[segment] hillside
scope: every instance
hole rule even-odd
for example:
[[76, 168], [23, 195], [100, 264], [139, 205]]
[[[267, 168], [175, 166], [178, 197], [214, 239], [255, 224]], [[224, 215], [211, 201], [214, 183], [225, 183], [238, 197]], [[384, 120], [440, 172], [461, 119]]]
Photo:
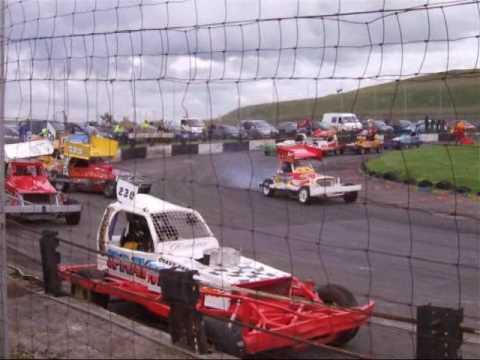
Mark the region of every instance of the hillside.
[[353, 91], [331, 95], [315, 99], [305, 99], [269, 104], [263, 104], [243, 107], [230, 112], [221, 117], [221, 120], [230, 123], [245, 119], [265, 119], [275, 123], [285, 120], [294, 120], [309, 117], [320, 119], [325, 112], [353, 112], [362, 117], [373, 117], [379, 119], [423, 119], [427, 114], [434, 118], [475, 120], [480, 118], [480, 71], [467, 70], [463, 71], [458, 70], [445, 73], [423, 76], [362, 88], [358, 91]]

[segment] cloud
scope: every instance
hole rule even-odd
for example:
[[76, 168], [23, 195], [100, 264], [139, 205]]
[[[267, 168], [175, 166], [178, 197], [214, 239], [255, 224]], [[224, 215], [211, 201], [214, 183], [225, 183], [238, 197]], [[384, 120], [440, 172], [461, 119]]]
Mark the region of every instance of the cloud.
[[111, 112], [117, 117], [127, 116], [138, 119], [160, 117], [176, 121], [185, 115], [205, 118], [218, 116], [239, 106], [327, 95], [341, 88], [345, 91], [402, 77], [460, 68], [472, 68], [478, 65], [480, 17], [480, 5], [457, 1], [433, 0], [428, 2], [415, 0], [349, 0], [321, 2], [314, 0], [275, 0], [169, 0], [78, 0], [9, 0], [7, 13], [8, 35], [7, 62], [7, 116], [55, 117], [56, 112], [66, 110], [73, 121], [93, 120], [106, 111]]

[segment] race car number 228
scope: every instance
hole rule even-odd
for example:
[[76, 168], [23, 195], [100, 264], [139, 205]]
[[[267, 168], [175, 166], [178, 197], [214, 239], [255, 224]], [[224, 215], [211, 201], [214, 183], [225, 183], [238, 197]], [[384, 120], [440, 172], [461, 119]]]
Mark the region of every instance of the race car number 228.
[[121, 198], [130, 199], [128, 200], [133, 200], [135, 196], [135, 192], [130, 190], [130, 189], [123, 187], [119, 187], [118, 193], [118, 197]]
[[129, 203], [133, 203], [135, 197], [138, 192], [138, 187], [131, 183], [122, 179], [120, 179], [117, 183], [117, 200], [121, 203], [125, 203], [125, 204]]

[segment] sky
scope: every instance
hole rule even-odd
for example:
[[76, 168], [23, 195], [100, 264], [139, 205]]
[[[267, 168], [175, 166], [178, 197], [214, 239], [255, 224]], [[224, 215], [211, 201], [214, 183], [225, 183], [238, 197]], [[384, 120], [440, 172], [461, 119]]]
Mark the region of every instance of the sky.
[[102, 113], [111, 112], [117, 120], [125, 116], [134, 121], [163, 119], [177, 124], [182, 117], [215, 118], [241, 106], [315, 97], [418, 75], [450, 70], [479, 68], [480, 2], [472, 0], [168, 0], [8, 0], [5, 14], [7, 43], [6, 54], [7, 71], [6, 114], [8, 118], [62, 119], [64, 110], [71, 122], [97, 121]]

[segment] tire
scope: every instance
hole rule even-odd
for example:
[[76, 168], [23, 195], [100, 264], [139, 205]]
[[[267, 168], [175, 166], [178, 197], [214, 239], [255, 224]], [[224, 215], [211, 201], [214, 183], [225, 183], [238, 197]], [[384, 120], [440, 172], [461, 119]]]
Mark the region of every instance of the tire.
[[79, 224], [81, 219], [81, 212], [73, 212], [75, 213], [70, 213], [65, 215], [65, 218], [67, 225], [73, 226]]
[[298, 193], [298, 200], [301, 204], [306, 205], [310, 204], [310, 200], [311, 201], [309, 189], [306, 187], [304, 187], [300, 189]]
[[90, 292], [90, 301], [95, 304], [103, 308], [107, 309], [108, 307], [109, 301], [110, 299], [109, 295], [99, 293], [91, 291]]
[[245, 355], [244, 344], [242, 333], [242, 327], [235, 323], [229, 323], [227, 318], [223, 320], [211, 317], [204, 317], [204, 324], [207, 338], [212, 342], [217, 350], [241, 358]]
[[112, 181], [110, 181], [106, 183], [104, 188], [103, 191], [104, 196], [111, 199], [115, 197], [116, 195], [116, 183]]
[[[350, 308], [358, 306], [358, 302], [356, 300], [354, 296], [350, 291], [343, 287], [335, 284], [328, 285], [322, 286], [317, 289], [317, 293], [324, 303], [328, 305], [337, 306], [345, 308]], [[338, 333], [335, 339], [328, 345], [340, 346], [344, 345], [354, 338], [357, 333], [359, 329], [358, 327], [342, 332]]]
[[350, 192], [344, 193], [343, 198], [346, 204], [347, 203], [353, 203], [357, 200], [358, 196], [358, 192], [356, 191], [352, 192]]
[[273, 183], [274, 182], [270, 179], [267, 179], [263, 181], [262, 191], [265, 197], [272, 197], [274, 194], [274, 190], [270, 187]]
[[[71, 225], [71, 226], [79, 224], [81, 219], [81, 212], [72, 212], [74, 213], [69, 213], [65, 214], [65, 218], [67, 225]], [[79, 202], [73, 199], [67, 199], [64, 204], [67, 205], [74, 205], [79, 204]]]

